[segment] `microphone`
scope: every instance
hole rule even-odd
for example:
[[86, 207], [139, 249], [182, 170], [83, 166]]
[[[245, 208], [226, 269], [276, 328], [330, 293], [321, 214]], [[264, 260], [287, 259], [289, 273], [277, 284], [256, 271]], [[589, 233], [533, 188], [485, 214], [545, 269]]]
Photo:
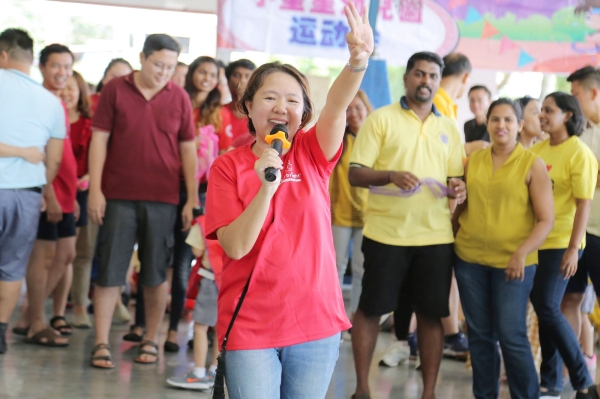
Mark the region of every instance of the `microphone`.
[[[276, 150], [280, 157], [282, 154], [282, 150], [290, 148], [291, 144], [287, 139], [288, 137], [288, 132], [286, 126], [282, 124], [276, 124], [272, 129], [269, 135], [265, 137], [265, 141], [270, 144], [272, 148]], [[277, 176], [277, 169], [270, 167], [265, 170], [265, 179], [270, 182], [275, 181]]]

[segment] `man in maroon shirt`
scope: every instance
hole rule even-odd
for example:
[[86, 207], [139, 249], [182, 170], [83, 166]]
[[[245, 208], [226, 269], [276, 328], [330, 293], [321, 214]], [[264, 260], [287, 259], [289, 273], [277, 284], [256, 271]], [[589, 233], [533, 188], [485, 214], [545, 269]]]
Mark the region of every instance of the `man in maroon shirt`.
[[167, 293], [166, 272], [173, 254], [174, 238], [173, 234], [179, 198], [180, 177], [182, 169], [188, 198], [182, 212], [184, 230], [191, 226], [193, 208], [197, 206], [196, 157], [195, 131], [189, 97], [184, 90], [170, 81], [176, 67], [180, 48], [175, 39], [163, 34], [154, 34], [147, 37], [140, 58], [141, 70], [111, 81], [104, 87], [92, 125], [93, 133], [89, 157], [90, 189], [88, 209], [91, 220], [101, 225], [97, 252], [100, 268], [95, 295], [95, 318], [96, 340], [92, 356], [92, 366], [102, 368], [114, 368], [108, 344], [108, 338], [114, 307], [125, 279], [134, 244], [139, 241], [138, 253], [141, 264], [139, 277], [144, 289], [144, 298], [147, 332], [135, 362], [154, 363], [158, 361], [158, 334], [166, 306]]

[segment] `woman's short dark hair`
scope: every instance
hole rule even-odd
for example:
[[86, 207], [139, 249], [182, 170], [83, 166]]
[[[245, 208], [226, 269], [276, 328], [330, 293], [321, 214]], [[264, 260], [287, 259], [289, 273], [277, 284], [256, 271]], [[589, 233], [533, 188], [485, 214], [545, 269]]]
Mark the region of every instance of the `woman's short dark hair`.
[[527, 95], [523, 97], [516, 100], [519, 102], [519, 103], [523, 112], [529, 103], [533, 100], [538, 101], [538, 100], [528, 95]]
[[102, 78], [96, 87], [96, 93], [100, 93], [103, 87], [103, 82], [102, 82], [110, 70], [113, 66], [120, 63], [128, 66], [130, 70], [134, 70], [130, 63], [126, 60], [122, 58], [113, 58], [109, 63], [107, 67], [106, 67]]
[[488, 109], [487, 115], [487, 119], [489, 122], [491, 114], [494, 108], [501, 105], [509, 105], [513, 110], [517, 119], [517, 122], [521, 122], [523, 119], [523, 112], [519, 102], [508, 98], [499, 98], [493, 102]]
[[168, 35], [164, 34], [150, 34], [146, 39], [143, 46], [143, 52], [146, 57], [148, 57], [153, 53], [158, 51], [167, 50], [173, 51], [179, 54], [181, 50], [179, 43], [175, 39]]
[[579, 101], [572, 95], [562, 92], [555, 92], [546, 96], [546, 98], [553, 98], [558, 108], [562, 110], [562, 112], [571, 112], [572, 115], [565, 123], [569, 136], [578, 136], [583, 132], [585, 124], [585, 119]]
[[244, 68], [253, 71], [256, 69], [256, 65], [251, 61], [247, 59], [239, 59], [228, 64], [228, 65], [225, 70], [226, 78], [229, 80], [235, 69], [240, 68]]
[[248, 117], [248, 126], [249, 130], [252, 135], [256, 135], [256, 130], [249, 115], [249, 110], [245, 102], [252, 102], [254, 97], [263, 84], [267, 76], [275, 72], [280, 72], [285, 73], [293, 77], [299, 84], [302, 90], [304, 107], [299, 130], [306, 126], [311, 120], [313, 116], [313, 105], [310, 99], [309, 85], [305, 76], [293, 66], [288, 64], [283, 64], [279, 62], [270, 62], [262, 65], [253, 72], [246, 86], [246, 88], [238, 103], [238, 110]]

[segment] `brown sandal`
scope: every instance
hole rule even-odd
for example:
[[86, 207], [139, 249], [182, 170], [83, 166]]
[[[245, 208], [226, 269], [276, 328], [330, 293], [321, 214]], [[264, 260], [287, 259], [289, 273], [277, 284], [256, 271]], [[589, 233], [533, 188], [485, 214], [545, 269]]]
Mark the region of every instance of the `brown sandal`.
[[[140, 343], [138, 357], [134, 360], [136, 363], [143, 364], [154, 364], [158, 362], [158, 355], [159, 345], [154, 342], [149, 340], [145, 340]], [[154, 361], [143, 361], [139, 360], [142, 355], [147, 355], [156, 357]], [[156, 349], [156, 352], [152, 352], [144, 349], [143, 350], [144, 346], [150, 346]]]
[[[35, 334], [32, 337], [24, 339], [26, 343], [49, 347], [66, 347], [70, 344], [68, 342], [64, 343], [59, 343], [55, 340], [65, 337], [56, 334], [56, 330], [50, 327], [49, 327]], [[47, 341], [43, 341], [44, 338]]]
[[[111, 369], [115, 367], [115, 365], [111, 355], [95, 355], [98, 351], [104, 349], [110, 352], [110, 345], [103, 343], [95, 345], [92, 351], [91, 363], [92, 367], [103, 369]], [[99, 361], [101, 360], [111, 362], [111, 366], [102, 366], [94, 363], [95, 361]]]

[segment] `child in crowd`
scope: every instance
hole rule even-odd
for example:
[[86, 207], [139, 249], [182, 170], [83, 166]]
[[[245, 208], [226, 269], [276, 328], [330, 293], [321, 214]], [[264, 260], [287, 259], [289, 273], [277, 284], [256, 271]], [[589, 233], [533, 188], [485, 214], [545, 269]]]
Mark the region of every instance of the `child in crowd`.
[[211, 388], [214, 382], [214, 377], [217, 366], [217, 358], [219, 354], [218, 345], [214, 343], [211, 364], [207, 372], [206, 365], [206, 360], [209, 346], [207, 334], [208, 328], [216, 326], [217, 316], [217, 307], [218, 287], [217, 283], [222, 267], [222, 259], [223, 251], [217, 241], [205, 241], [204, 215], [200, 215], [195, 220], [186, 241], [191, 247], [197, 262], [192, 271], [188, 288], [188, 299], [196, 300], [193, 308], [194, 334], [194, 369], [182, 376], [169, 378], [167, 384], [180, 388], [198, 390], [206, 390]]

